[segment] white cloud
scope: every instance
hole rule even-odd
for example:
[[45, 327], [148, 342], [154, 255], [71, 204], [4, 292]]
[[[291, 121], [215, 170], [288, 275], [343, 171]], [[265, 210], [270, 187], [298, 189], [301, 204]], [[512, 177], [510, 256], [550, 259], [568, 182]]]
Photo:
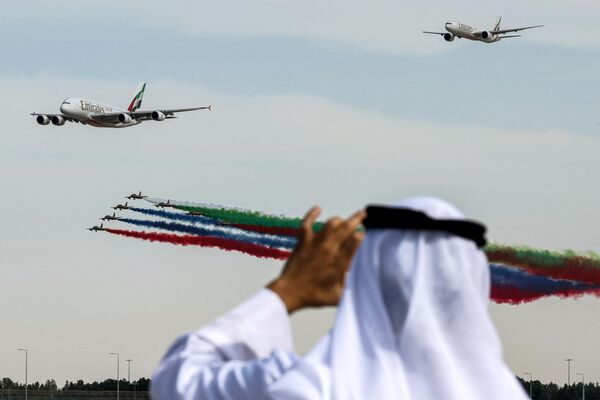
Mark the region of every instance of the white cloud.
[[[323, 204], [326, 214], [347, 214], [368, 202], [388, 202], [415, 194], [437, 194], [456, 203], [470, 215], [488, 222], [492, 240], [553, 248], [599, 249], [600, 221], [597, 211], [598, 190], [594, 173], [600, 169], [600, 139], [561, 132], [510, 131], [407, 121], [313, 97], [297, 95], [273, 96], [228, 96], [175, 82], [149, 82], [143, 107], [180, 106], [213, 103], [214, 111], [185, 114], [180, 119], [121, 130], [106, 130], [69, 124], [61, 128], [37, 125], [27, 114], [32, 111], [55, 111], [65, 95], [83, 95], [119, 105], [127, 103], [136, 82], [71, 80], [59, 77], [40, 76], [31, 78], [1, 77], [4, 143], [0, 151], [0, 177], [4, 187], [0, 207], [11, 212], [4, 216], [0, 241], [3, 245], [2, 264], [11, 267], [0, 283], [1, 303], [14, 305], [3, 314], [11, 323], [2, 340], [14, 346], [32, 343], [36, 349], [37, 380], [45, 377], [99, 379], [111, 374], [113, 363], [103, 358], [107, 351], [130, 352], [139, 373], [147, 375], [175, 334], [195, 328], [261, 286], [277, 271], [278, 264], [205, 249], [188, 249], [149, 244], [83, 231], [114, 202], [137, 189], [159, 196], [218, 203], [298, 215], [315, 202]], [[510, 330], [530, 320], [532, 311], [546, 315], [557, 303], [544, 301], [526, 307], [494, 308], [503, 337], [510, 339]], [[553, 350], [541, 346], [522, 357], [516, 340], [509, 340], [506, 351], [513, 366], [523, 369], [531, 356], [550, 365], [558, 352], [568, 352], [569, 345], [552, 342]], [[547, 330], [567, 344], [576, 327], [540, 318], [521, 339], [527, 344], [544, 337]], [[296, 323], [296, 339], [303, 351], [327, 328], [321, 314], [304, 315]], [[593, 301], [560, 303], [562, 309], [584, 319], [595, 314]], [[0, 368], [17, 376], [17, 358], [0, 356]], [[600, 326], [585, 326], [588, 335], [581, 338], [592, 349]], [[560, 380], [553, 369], [540, 365], [537, 378]], [[27, 282], [29, 301], [20, 302]]]

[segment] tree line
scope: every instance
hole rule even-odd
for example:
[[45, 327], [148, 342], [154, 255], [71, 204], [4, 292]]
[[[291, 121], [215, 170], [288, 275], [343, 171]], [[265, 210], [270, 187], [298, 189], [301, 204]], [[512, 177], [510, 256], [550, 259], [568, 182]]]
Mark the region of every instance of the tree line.
[[[568, 385], [567, 384], [560, 386], [554, 383], [543, 383], [535, 379], [532, 383], [532, 398], [535, 400], [581, 400], [583, 386], [581, 382]], [[597, 383], [585, 383], [585, 400], [600, 400], [600, 385]], [[518, 377], [518, 379], [528, 395], [530, 390], [529, 381]]]
[[[83, 380], [71, 381], [67, 380], [63, 386], [59, 387], [54, 379], [49, 379], [43, 383], [39, 382], [29, 383], [27, 386], [28, 390], [36, 391], [37, 390], [60, 391], [115, 391], [117, 383], [116, 379], [107, 379], [103, 381], [94, 381], [86, 384]], [[145, 392], [149, 391], [150, 379], [146, 378], [141, 378], [137, 380], [129, 382], [124, 379], [119, 380], [119, 387], [120, 391], [134, 391], [134, 386], [136, 391]], [[0, 389], [4, 389], [25, 390], [25, 384], [16, 382], [9, 378], [3, 378], [0, 382]]]
[[[50, 379], [43, 383], [37, 382], [27, 384], [28, 390], [34, 391], [38, 390], [45, 391], [65, 392], [72, 391], [92, 391], [96, 392], [105, 391], [116, 391], [116, 379], [107, 379], [103, 381], [95, 381], [86, 383], [82, 380], [72, 381], [67, 381], [59, 388], [55, 380]], [[531, 385], [533, 399], [538, 400], [581, 400], [583, 386], [581, 382], [568, 385], [560, 386], [554, 383], [543, 383], [538, 380], [534, 380]], [[123, 379], [119, 381], [119, 387], [121, 392], [134, 391], [134, 385], [136, 391], [143, 392], [148, 392], [151, 381], [147, 378], [141, 378], [135, 381], [129, 382]], [[595, 383], [585, 383], [585, 396], [587, 400], [600, 400], [600, 386], [596, 381]], [[0, 389], [23, 390], [26, 385], [14, 381], [9, 378], [3, 378], [0, 382]], [[516, 377], [529, 395], [530, 385], [528, 380]]]

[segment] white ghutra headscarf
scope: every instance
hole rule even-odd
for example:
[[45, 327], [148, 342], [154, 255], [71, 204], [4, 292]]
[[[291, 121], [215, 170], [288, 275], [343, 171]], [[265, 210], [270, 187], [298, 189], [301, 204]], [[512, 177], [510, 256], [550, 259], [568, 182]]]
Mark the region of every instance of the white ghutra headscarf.
[[[447, 233], [432, 231], [379, 229], [369, 230], [353, 261], [333, 328], [299, 363], [271, 387], [271, 398], [276, 399], [325, 399], [348, 400], [355, 399], [442, 400], [526, 400], [526, 396], [516, 379], [503, 361], [501, 345], [487, 310], [490, 288], [490, 273], [486, 257], [473, 242]], [[435, 219], [464, 219], [463, 215], [448, 203], [432, 198], [411, 198], [396, 206], [421, 211]]]

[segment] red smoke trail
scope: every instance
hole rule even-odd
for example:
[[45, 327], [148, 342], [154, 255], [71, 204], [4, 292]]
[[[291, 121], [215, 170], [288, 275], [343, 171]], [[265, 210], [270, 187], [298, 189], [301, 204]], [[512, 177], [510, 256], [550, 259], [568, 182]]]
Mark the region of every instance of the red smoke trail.
[[287, 227], [265, 226], [246, 224], [232, 224], [234, 227], [248, 231], [266, 234], [283, 236], [298, 237], [300, 233], [300, 228]]
[[594, 288], [585, 290], [571, 289], [563, 289], [559, 291], [554, 291], [550, 293], [538, 293], [525, 291], [521, 288], [513, 286], [500, 286], [492, 285], [491, 294], [491, 300], [496, 303], [501, 304], [507, 304], [516, 305], [531, 302], [545, 297], [556, 296], [563, 298], [572, 298], [576, 299], [585, 295], [593, 295], [600, 298], [600, 288]]
[[214, 237], [189, 235], [181, 235], [162, 233], [139, 231], [133, 231], [114, 229], [107, 229], [105, 231], [113, 234], [145, 240], [153, 242], [160, 242], [186, 246], [191, 245], [206, 247], [214, 247], [228, 251], [237, 251], [260, 258], [269, 258], [283, 260], [289, 258], [290, 252], [244, 242]]

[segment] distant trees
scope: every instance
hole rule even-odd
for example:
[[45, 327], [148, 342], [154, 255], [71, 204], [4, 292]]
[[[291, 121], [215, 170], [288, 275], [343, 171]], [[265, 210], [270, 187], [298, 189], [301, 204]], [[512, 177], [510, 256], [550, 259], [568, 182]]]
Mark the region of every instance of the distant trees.
[[[66, 381], [61, 390], [65, 391], [69, 390], [88, 391], [111, 391], [116, 389], [116, 379], [107, 379], [100, 382], [96, 381], [89, 383], [84, 383], [82, 379], [75, 382]], [[149, 391], [150, 379], [146, 378], [141, 378], [136, 381], [129, 382], [123, 378], [119, 382], [120, 391], [133, 391], [135, 385], [137, 391]]]
[[[544, 384], [537, 380], [533, 380], [532, 383], [532, 392], [534, 400], [581, 400], [582, 396], [582, 383], [576, 383], [569, 386], [565, 384], [564, 386], [560, 387], [557, 384], [553, 383]], [[597, 383], [586, 383], [585, 390], [586, 400], [600, 400], [600, 385]], [[529, 393], [529, 381], [516, 377], [520, 382], [527, 393]]]
[[[94, 381], [86, 384], [83, 380], [71, 381], [67, 381], [60, 389], [54, 379], [49, 379], [44, 383], [37, 382], [28, 384], [28, 389], [32, 391], [51, 391], [58, 392], [81, 391], [108, 392], [116, 390], [116, 379], [107, 379], [103, 381]], [[569, 386], [565, 385], [561, 387], [554, 383], [549, 383], [545, 384], [536, 379], [532, 383], [533, 400], [581, 400], [582, 388], [582, 383], [576, 383]], [[146, 378], [141, 378], [136, 381], [129, 382], [123, 379], [119, 381], [120, 390], [124, 392], [133, 392], [135, 387], [136, 391], [141, 392], [149, 392], [150, 379]], [[586, 397], [587, 400], [600, 400], [600, 385], [597, 383], [586, 383], [585, 387]], [[25, 385], [14, 381], [9, 378], [2, 378], [0, 381], [0, 390], [12, 389], [19, 390], [23, 390]], [[517, 378], [527, 393], [529, 393], [529, 381], [518, 377]]]
[[[90, 383], [86, 383], [82, 380], [72, 381], [66, 381], [62, 388], [59, 388], [54, 379], [49, 379], [44, 383], [34, 382], [27, 385], [29, 390], [75, 391], [114, 391], [116, 388], [116, 379], [108, 379], [100, 382], [96, 381]], [[146, 378], [141, 378], [136, 381], [129, 382], [123, 379], [119, 381], [120, 391], [133, 391], [135, 386], [137, 391], [144, 392], [149, 391], [150, 379]], [[14, 389], [19, 390], [25, 388], [25, 385], [14, 381], [9, 378], [3, 378], [0, 381], [0, 389]]]

